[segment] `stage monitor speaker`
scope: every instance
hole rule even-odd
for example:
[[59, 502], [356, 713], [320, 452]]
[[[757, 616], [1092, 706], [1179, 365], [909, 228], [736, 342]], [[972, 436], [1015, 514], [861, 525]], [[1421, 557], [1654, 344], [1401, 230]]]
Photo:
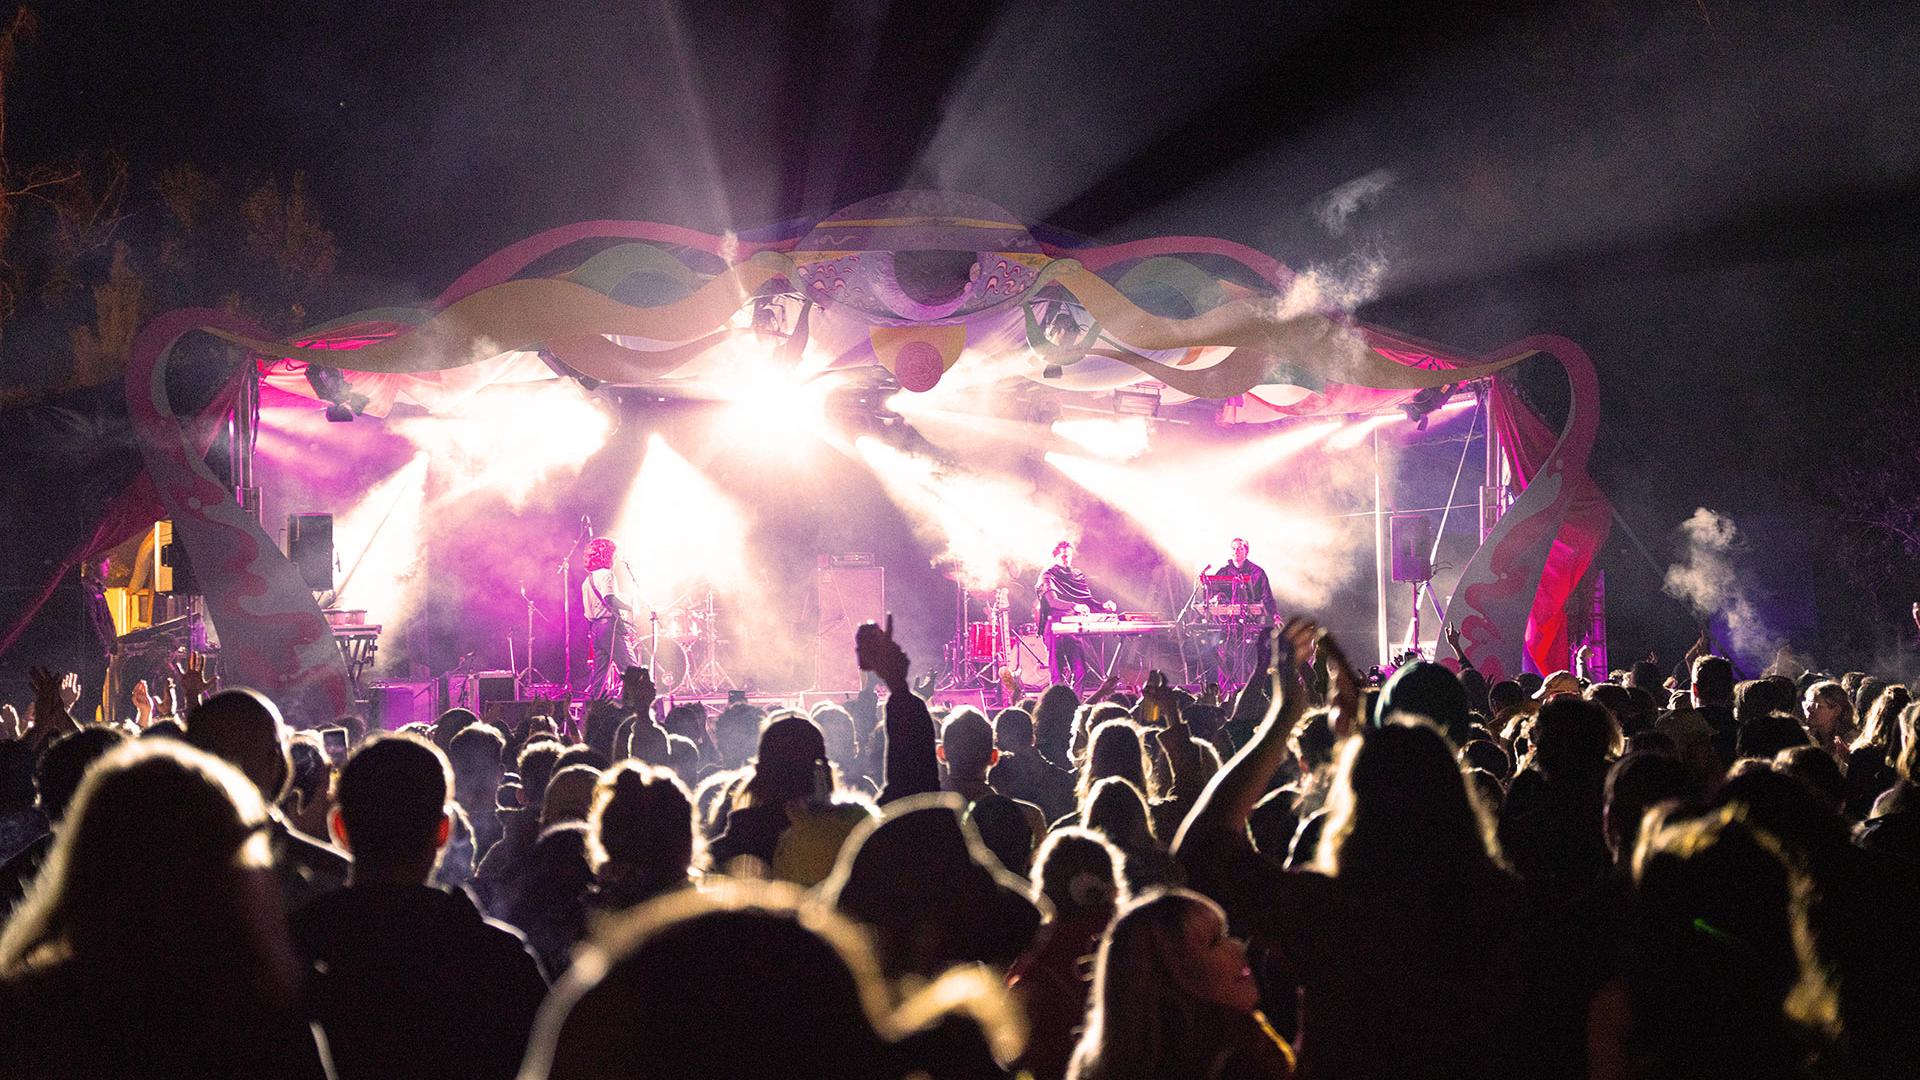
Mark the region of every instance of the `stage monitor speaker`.
[[1423, 582], [1431, 580], [1434, 571], [1430, 560], [1434, 541], [1434, 528], [1431, 516], [1424, 514], [1409, 513], [1391, 515], [1390, 522], [1391, 575], [1394, 582]]
[[862, 679], [853, 651], [854, 632], [862, 622], [882, 622], [885, 610], [885, 567], [874, 565], [830, 565], [819, 567], [816, 574], [819, 613], [816, 633], [814, 690], [826, 692], [854, 692], [860, 690]]
[[497, 702], [512, 701], [517, 697], [516, 680], [514, 672], [497, 670], [476, 673], [473, 677], [473, 703], [467, 707], [477, 714], [484, 716], [487, 708]]
[[412, 723], [432, 723], [436, 718], [435, 684], [430, 681], [384, 681], [373, 684], [367, 691], [370, 708], [369, 721], [375, 729], [392, 731], [401, 729]]
[[296, 565], [309, 589], [316, 591], [328, 591], [334, 587], [333, 515], [324, 513], [289, 514], [287, 525], [287, 556]]

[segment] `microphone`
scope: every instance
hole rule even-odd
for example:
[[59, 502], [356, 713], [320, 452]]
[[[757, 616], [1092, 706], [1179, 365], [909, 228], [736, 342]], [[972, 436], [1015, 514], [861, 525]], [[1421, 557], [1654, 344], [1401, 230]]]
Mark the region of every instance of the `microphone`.
[[1198, 575], [1204, 577], [1213, 569], [1213, 564], [1209, 563], [1204, 566]]

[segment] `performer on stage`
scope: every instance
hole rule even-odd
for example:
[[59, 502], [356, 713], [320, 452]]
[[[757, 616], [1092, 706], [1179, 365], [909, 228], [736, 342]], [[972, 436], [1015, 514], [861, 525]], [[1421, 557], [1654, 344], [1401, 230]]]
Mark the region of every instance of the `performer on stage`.
[[633, 626], [635, 610], [623, 588], [614, 564], [616, 547], [612, 539], [596, 538], [588, 544], [585, 564], [586, 574], [582, 584], [582, 612], [591, 624], [592, 671], [587, 686], [587, 693], [591, 700], [620, 697], [624, 668], [638, 664]]
[[[1048, 648], [1053, 681], [1079, 689], [1085, 676], [1086, 654], [1080, 643], [1069, 636], [1056, 635], [1051, 627], [1055, 621], [1068, 615], [1090, 613], [1096, 601], [1085, 573], [1072, 567], [1076, 547], [1069, 541], [1061, 540], [1053, 550], [1054, 563], [1043, 572], [1035, 586], [1040, 629]], [[1116, 610], [1115, 602], [1107, 601], [1101, 606], [1108, 612]]]
[[1244, 539], [1234, 538], [1231, 542], [1232, 559], [1221, 567], [1216, 577], [1245, 578], [1242, 582], [1216, 584], [1212, 591], [1220, 599], [1261, 606], [1261, 615], [1259, 621], [1261, 625], [1271, 625], [1273, 616], [1271, 587], [1266, 573], [1263, 568], [1247, 559], [1251, 548]]
[[1267, 631], [1275, 622], [1272, 591], [1266, 571], [1248, 558], [1250, 547], [1244, 539], [1236, 537], [1231, 542], [1232, 558], [1206, 583], [1211, 596], [1216, 601], [1240, 604], [1242, 613], [1235, 620], [1241, 631], [1221, 643], [1218, 649], [1223, 684], [1257, 677], [1268, 668], [1271, 654]]

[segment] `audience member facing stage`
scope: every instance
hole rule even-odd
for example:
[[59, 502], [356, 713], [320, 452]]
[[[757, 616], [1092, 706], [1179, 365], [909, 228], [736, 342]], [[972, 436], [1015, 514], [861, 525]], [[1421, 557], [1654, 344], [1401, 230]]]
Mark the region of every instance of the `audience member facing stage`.
[[671, 770], [627, 760], [616, 765], [599, 778], [589, 818], [589, 851], [596, 878], [590, 902], [603, 911], [623, 911], [669, 892], [688, 887], [706, 863], [705, 845], [695, 826], [691, 794]]
[[0, 938], [0, 1075], [25, 1077], [321, 1078], [324, 1074], [314, 1036], [296, 1012], [301, 970], [288, 932], [272, 858], [270, 818], [257, 786], [231, 765], [175, 739], [151, 739], [120, 745], [87, 771], [41, 874]]
[[894, 993], [862, 935], [847, 921], [786, 886], [728, 881], [700, 891], [683, 890], [643, 906], [586, 955], [548, 1000], [521, 1076], [522, 1080], [708, 1080], [719, 1077], [761, 1077], [785, 1080], [901, 1080], [912, 1075], [959, 1080], [1004, 1076], [994, 1057], [1011, 1057], [1017, 1048], [1017, 1029], [1000, 986], [978, 972], [956, 971], [894, 1009]]
[[42, 753], [33, 780], [38, 805], [49, 824], [49, 830], [0, 866], [0, 926], [25, 897], [26, 890], [42, 867], [87, 770], [103, 755], [126, 741], [126, 736], [115, 727], [91, 726], [56, 738]]
[[326, 1032], [339, 1078], [511, 1078], [517, 1070], [546, 985], [523, 939], [512, 928], [484, 919], [464, 893], [433, 888], [426, 883], [452, 828], [448, 812], [452, 776], [444, 756], [432, 744], [408, 735], [379, 736], [356, 749], [340, 772], [331, 828], [336, 840], [354, 856], [348, 887], [319, 898], [293, 916], [294, 935], [308, 966], [308, 1008]]
[[1097, 832], [1076, 827], [1063, 827], [1050, 834], [1036, 855], [1032, 894], [1036, 901], [1044, 897], [1053, 912], [1039, 943], [1010, 969], [1008, 983], [1027, 1021], [1027, 1047], [1015, 1067], [1028, 1070], [1036, 1080], [1061, 1080], [1065, 1075], [1086, 1016], [1091, 970], [1088, 961], [1098, 950], [1100, 940], [1119, 906], [1126, 904], [1129, 894], [1121, 875], [1124, 855]]
[[[247, 688], [221, 690], [194, 708], [187, 718], [186, 742], [231, 763], [255, 784], [270, 808], [285, 795], [292, 776], [288, 731], [275, 705], [263, 695]], [[313, 898], [342, 886], [346, 880], [350, 864], [345, 853], [317, 839], [307, 837], [290, 828], [276, 810], [268, 810], [273, 863], [289, 913]]]

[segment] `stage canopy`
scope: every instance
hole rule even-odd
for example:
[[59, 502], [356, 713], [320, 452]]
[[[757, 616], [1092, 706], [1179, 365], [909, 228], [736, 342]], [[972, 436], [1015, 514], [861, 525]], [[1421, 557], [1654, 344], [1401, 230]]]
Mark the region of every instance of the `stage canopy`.
[[[470, 269], [427, 306], [358, 311], [279, 340], [228, 311], [189, 308], [158, 316], [137, 336], [128, 370], [128, 402], [147, 470], [107, 512], [74, 561], [164, 511], [184, 540], [223, 638], [227, 677], [280, 695], [292, 713], [328, 720], [348, 707], [346, 672], [325, 620], [293, 567], [203, 462], [210, 424], [231, 394], [195, 416], [181, 415], [169, 399], [167, 374], [181, 340], [203, 332], [250, 352], [274, 391], [343, 401], [373, 416], [406, 404], [439, 411], [494, 383], [556, 378], [693, 395], [744, 381], [864, 380], [918, 395], [994, 387], [1107, 405], [1115, 394], [1150, 396], [1162, 407], [1205, 402], [1221, 424], [1258, 424], [1395, 409], [1419, 394], [1490, 378], [1490, 419], [1521, 493], [1464, 572], [1449, 607], [1475, 664], [1491, 677], [1566, 666], [1566, 605], [1606, 533], [1611, 509], [1587, 474], [1599, 399], [1592, 364], [1575, 344], [1554, 336], [1530, 337], [1477, 357], [1364, 323], [1330, 306], [1316, 282], [1245, 246], [1206, 237], [1163, 237], [1110, 246], [1076, 244], [971, 196], [914, 190], [870, 199], [813, 222], [746, 235], [714, 235], [655, 222], [588, 221], [517, 242]], [[1537, 354], [1558, 360], [1572, 384], [1570, 416], [1557, 434], [1516, 400], [1496, 376]], [[343, 380], [309, 378], [308, 365], [340, 372]]]

